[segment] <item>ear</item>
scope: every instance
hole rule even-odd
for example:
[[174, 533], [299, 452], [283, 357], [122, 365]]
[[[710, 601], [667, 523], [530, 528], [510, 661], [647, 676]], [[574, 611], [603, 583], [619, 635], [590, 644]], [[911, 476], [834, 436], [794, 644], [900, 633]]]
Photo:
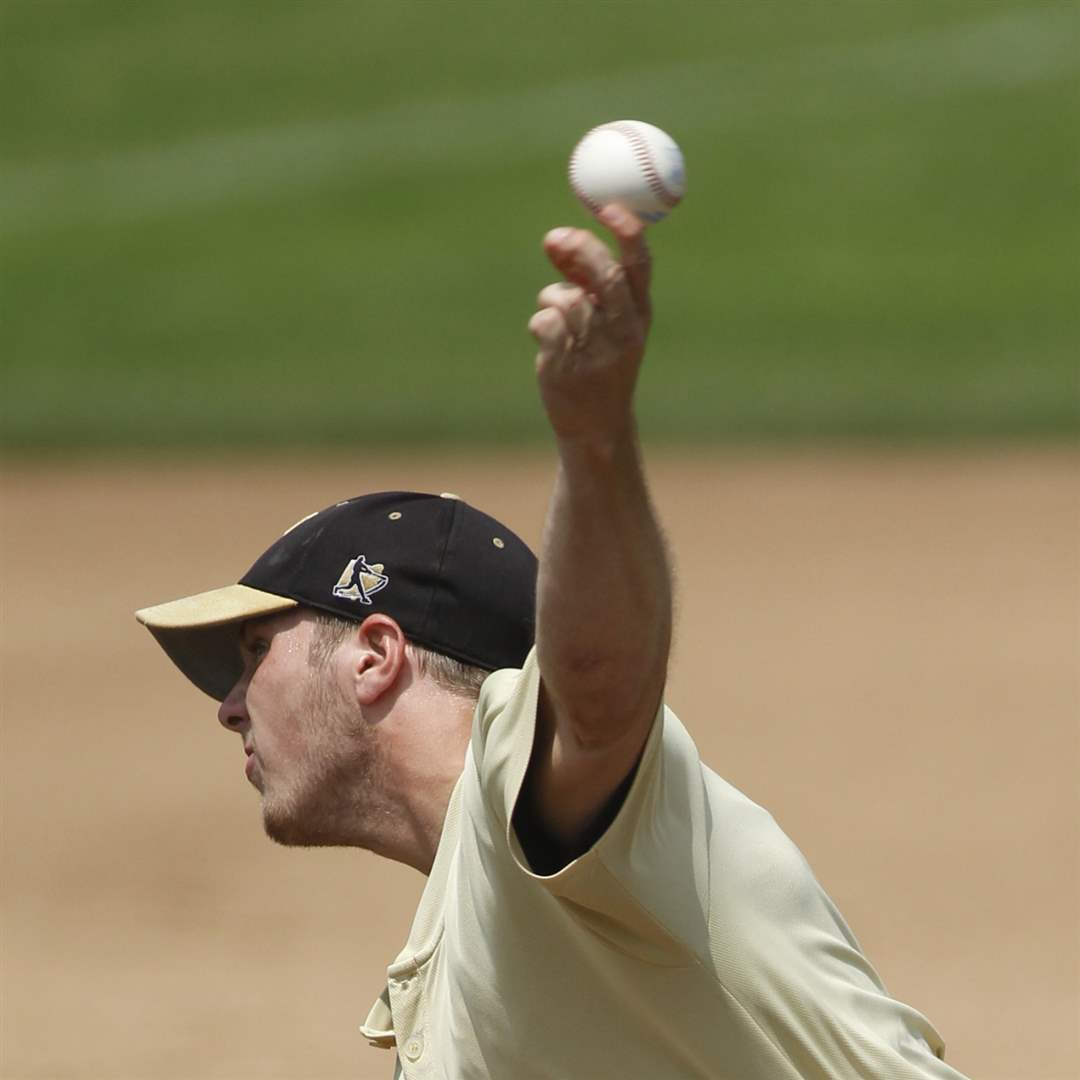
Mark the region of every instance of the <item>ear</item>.
[[387, 615], [377, 613], [369, 616], [360, 624], [352, 641], [354, 647], [349, 658], [352, 689], [359, 704], [368, 706], [373, 704], [396, 685], [406, 657], [406, 637], [397, 622]]

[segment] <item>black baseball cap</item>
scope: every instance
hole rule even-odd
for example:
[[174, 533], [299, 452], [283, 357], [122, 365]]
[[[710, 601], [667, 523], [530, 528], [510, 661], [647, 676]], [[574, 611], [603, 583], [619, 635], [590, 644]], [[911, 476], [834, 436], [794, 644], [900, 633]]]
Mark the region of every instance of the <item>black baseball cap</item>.
[[136, 619], [148, 627], [173, 662], [196, 686], [219, 701], [225, 698], [242, 673], [238, 634], [243, 622], [305, 605], [359, 622], [376, 611], [394, 618], [411, 641], [487, 671], [522, 666], [534, 639], [537, 560], [526, 544], [504, 525], [456, 497], [409, 492], [379, 492], [345, 500], [300, 520], [264, 552], [238, 583], [137, 611]]

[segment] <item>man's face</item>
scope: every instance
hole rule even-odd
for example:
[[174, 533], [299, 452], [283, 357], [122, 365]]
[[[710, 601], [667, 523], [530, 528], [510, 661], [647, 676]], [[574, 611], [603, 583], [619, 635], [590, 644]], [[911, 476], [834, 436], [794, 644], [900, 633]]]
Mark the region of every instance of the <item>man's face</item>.
[[245, 774], [262, 795], [264, 827], [271, 838], [289, 845], [364, 844], [363, 825], [380, 807], [384, 769], [377, 736], [347, 697], [348, 679], [343, 677], [336, 650], [325, 663], [312, 662], [311, 649], [317, 626], [309, 611], [299, 609], [246, 623], [240, 637], [245, 671], [219, 709], [219, 722], [242, 735], [246, 755]]

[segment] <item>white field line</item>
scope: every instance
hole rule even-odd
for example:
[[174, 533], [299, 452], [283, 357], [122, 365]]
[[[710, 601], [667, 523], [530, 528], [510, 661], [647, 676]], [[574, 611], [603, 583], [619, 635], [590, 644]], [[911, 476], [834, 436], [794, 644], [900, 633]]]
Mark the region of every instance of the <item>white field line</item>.
[[958, 26], [906, 35], [864, 46], [796, 51], [754, 63], [723, 61], [672, 65], [615, 77], [569, 81], [508, 95], [394, 106], [362, 116], [250, 129], [87, 158], [10, 166], [0, 170], [0, 234], [16, 234], [72, 225], [96, 225], [166, 217], [195, 207], [266, 198], [347, 180], [365, 191], [422, 170], [497, 171], [503, 161], [520, 161], [523, 154], [540, 159], [569, 148], [578, 131], [567, 131], [566, 115], [579, 115], [585, 101], [595, 123], [629, 113], [669, 127], [681, 139], [696, 131], [720, 133], [775, 117], [871, 108], [890, 101], [1060, 80], [1078, 67], [1072, 12], [1061, 4], [990, 16]]

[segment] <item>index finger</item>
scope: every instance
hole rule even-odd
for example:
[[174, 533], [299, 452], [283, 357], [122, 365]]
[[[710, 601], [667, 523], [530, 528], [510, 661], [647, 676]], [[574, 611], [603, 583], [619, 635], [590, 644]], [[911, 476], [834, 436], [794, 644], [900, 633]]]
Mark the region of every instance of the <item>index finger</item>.
[[648, 312], [639, 306], [630, 287], [628, 276], [621, 263], [617, 262], [605, 242], [591, 231], [563, 227], [552, 230], [544, 237], [544, 248], [553, 264], [567, 280], [582, 289], [593, 303], [603, 307], [607, 315], [614, 320], [624, 320], [628, 317], [647, 320]]
[[602, 239], [590, 231], [563, 227], [549, 231], [544, 239], [544, 248], [551, 262], [567, 280], [594, 295], [600, 295], [611, 272], [617, 265], [609, 249]]
[[645, 238], [645, 225], [631, 212], [617, 204], [607, 204], [597, 215], [599, 220], [610, 229], [620, 249], [620, 261], [626, 272], [630, 290], [640, 311], [648, 313], [649, 309], [649, 293], [651, 277], [651, 257]]

